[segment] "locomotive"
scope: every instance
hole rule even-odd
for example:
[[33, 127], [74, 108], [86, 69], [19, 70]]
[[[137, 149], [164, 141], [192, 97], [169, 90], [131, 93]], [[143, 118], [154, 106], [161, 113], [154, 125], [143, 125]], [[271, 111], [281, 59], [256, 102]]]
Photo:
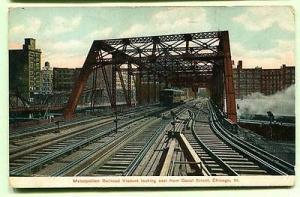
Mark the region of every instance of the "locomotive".
[[175, 89], [164, 89], [160, 91], [159, 100], [161, 104], [161, 105], [168, 106], [172, 106], [184, 103], [185, 98], [186, 100], [186, 95], [184, 91]]

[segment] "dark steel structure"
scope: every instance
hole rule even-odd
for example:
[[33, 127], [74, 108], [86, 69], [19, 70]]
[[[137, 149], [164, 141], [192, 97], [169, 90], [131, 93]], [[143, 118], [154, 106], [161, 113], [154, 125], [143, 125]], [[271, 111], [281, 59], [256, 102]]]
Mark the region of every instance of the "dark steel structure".
[[[204, 32], [156, 36], [125, 38], [119, 39], [95, 40], [92, 45], [82, 68], [79, 76], [75, 84], [64, 113], [66, 119], [71, 118], [73, 114], [89, 75], [99, 69], [103, 74], [112, 109], [116, 109], [116, 81], [117, 73], [120, 73], [121, 66], [126, 68], [128, 74], [127, 87], [121, 78], [123, 91], [128, 105], [131, 105], [131, 76], [135, 79], [138, 103], [141, 103], [142, 84], [147, 84], [147, 101], [150, 102], [150, 87], [156, 90], [158, 84], [158, 89], [161, 83], [168, 85], [191, 88], [195, 91], [199, 87], [205, 87], [209, 89], [212, 99], [220, 108], [224, 109], [224, 98], [226, 98], [226, 106], [228, 118], [236, 123], [236, 108], [231, 57], [228, 31], [217, 31], [215, 32]], [[107, 71], [106, 67], [111, 67], [112, 75], [110, 82], [107, 78]], [[154, 100], [158, 97], [155, 94]]]

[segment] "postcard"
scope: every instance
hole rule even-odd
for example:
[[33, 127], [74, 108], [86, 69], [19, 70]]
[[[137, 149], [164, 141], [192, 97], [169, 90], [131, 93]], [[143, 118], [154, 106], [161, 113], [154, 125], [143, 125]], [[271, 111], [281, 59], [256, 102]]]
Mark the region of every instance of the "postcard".
[[109, 6], [22, 6], [9, 7], [8, 49], [9, 53], [9, 162], [10, 186], [16, 188], [92, 187], [202, 187], [263, 186], [293, 186], [295, 179], [295, 28], [294, 9], [290, 6], [149, 6], [145, 5]]

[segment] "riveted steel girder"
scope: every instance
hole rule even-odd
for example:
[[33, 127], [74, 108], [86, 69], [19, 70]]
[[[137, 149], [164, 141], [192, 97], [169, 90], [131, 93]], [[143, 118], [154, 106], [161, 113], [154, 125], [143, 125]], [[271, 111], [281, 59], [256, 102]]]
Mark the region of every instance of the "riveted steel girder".
[[[137, 84], [137, 95], [140, 95], [142, 81], [144, 77], [148, 83], [150, 79], [170, 79], [165, 83], [175, 83], [177, 78], [181, 85], [195, 88], [201, 86], [212, 87], [211, 91], [214, 99], [218, 103], [222, 104], [224, 98], [223, 91], [225, 86], [226, 105], [228, 116], [232, 121], [236, 122], [236, 114], [231, 61], [229, 39], [228, 31], [217, 31], [213, 32], [207, 32], [191, 33], [168, 35], [127, 38], [102, 40], [95, 40], [91, 47], [79, 78], [75, 85], [64, 114], [65, 118], [70, 118], [77, 104], [78, 98], [83, 90], [82, 86], [85, 82], [91, 70], [98, 68], [102, 68], [108, 65], [134, 65], [138, 68], [129, 72], [136, 76]], [[115, 106], [115, 87], [112, 87], [111, 97], [112, 106]], [[194, 73], [193, 80], [186, 80], [187, 73]], [[129, 92], [124, 91], [127, 95], [128, 104]], [[220, 83], [213, 85], [208, 85], [212, 83]], [[148, 101], [150, 100], [148, 89]], [[113, 80], [116, 80], [113, 73]], [[112, 80], [112, 85], [116, 83]], [[127, 66], [128, 71], [131, 67]]]

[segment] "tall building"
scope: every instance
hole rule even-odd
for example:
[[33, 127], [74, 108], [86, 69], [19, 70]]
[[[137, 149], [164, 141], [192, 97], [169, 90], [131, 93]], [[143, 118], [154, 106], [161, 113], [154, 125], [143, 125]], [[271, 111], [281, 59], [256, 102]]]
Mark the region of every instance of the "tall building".
[[242, 61], [240, 60], [237, 65], [237, 67], [233, 69], [234, 81], [236, 98], [242, 99], [242, 98], [255, 92], [259, 92], [268, 95], [276, 93], [278, 91], [283, 90], [295, 83], [295, 66], [289, 66], [283, 65], [278, 69], [262, 69], [261, 67], [249, 68], [242, 68]]
[[41, 94], [45, 95], [52, 94], [53, 86], [52, 81], [53, 75], [53, 71], [51, 67], [49, 62], [45, 62], [45, 66], [42, 68], [41, 73]]
[[15, 49], [9, 50], [9, 89], [11, 94], [17, 94], [22, 97], [29, 101], [33, 101], [34, 94], [38, 94], [40, 90], [40, 86], [41, 80], [40, 76], [41, 66], [41, 50], [36, 48], [35, 39], [31, 38], [26, 38], [22, 49]]

